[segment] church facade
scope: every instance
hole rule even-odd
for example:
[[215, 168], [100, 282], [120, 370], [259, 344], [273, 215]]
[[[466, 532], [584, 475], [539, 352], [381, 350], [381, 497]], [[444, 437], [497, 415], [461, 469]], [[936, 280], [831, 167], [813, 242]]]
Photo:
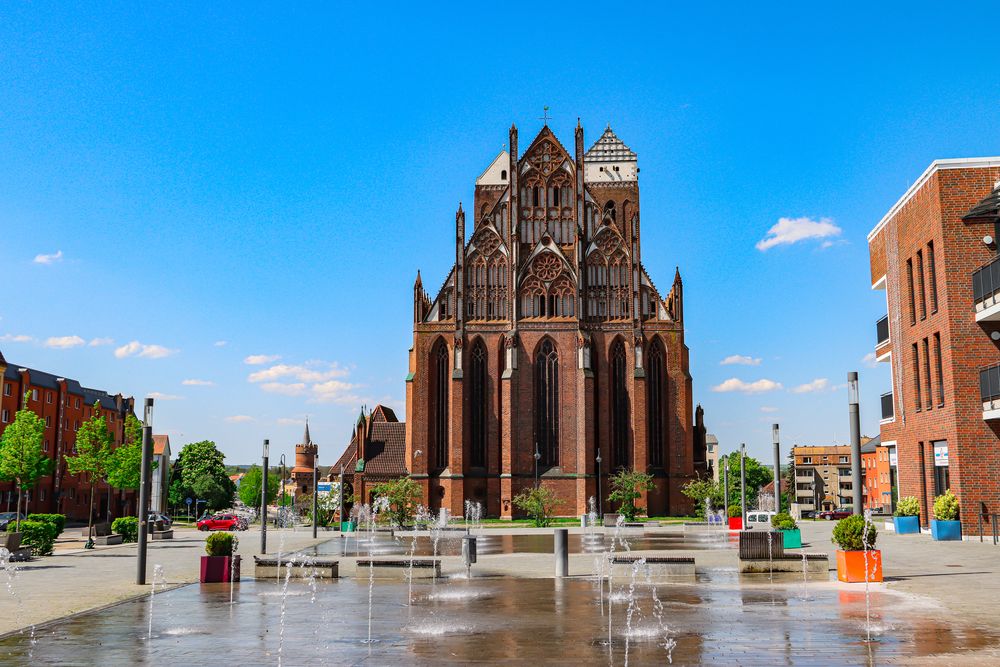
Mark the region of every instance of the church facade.
[[517, 127], [510, 128], [509, 145], [476, 181], [473, 206], [467, 213], [460, 204], [455, 219], [455, 262], [444, 283], [432, 296], [426, 292], [419, 271], [414, 288], [414, 332], [406, 384], [405, 463], [412, 476], [422, 485], [427, 506], [461, 516], [466, 499], [482, 503], [488, 516], [511, 517], [521, 515], [512, 498], [537, 482], [554, 490], [561, 502], [557, 515], [585, 514], [589, 497], [609, 494], [609, 476], [622, 467], [651, 472], [656, 487], [639, 501], [650, 516], [687, 512], [691, 504], [679, 489], [705, 468], [704, 448], [696, 446], [692, 410], [692, 385], [684, 336], [683, 287], [678, 270], [667, 293], [659, 292], [643, 264], [637, 156], [608, 128], [593, 146], [585, 152], [583, 127], [576, 126], [572, 155], [546, 125], [520, 154]]

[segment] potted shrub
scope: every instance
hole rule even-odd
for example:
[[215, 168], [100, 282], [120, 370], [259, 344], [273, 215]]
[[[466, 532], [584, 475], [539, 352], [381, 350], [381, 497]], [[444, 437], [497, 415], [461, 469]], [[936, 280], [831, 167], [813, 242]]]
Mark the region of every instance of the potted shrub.
[[239, 539], [231, 532], [214, 532], [209, 535], [205, 542], [205, 548], [208, 555], [201, 557], [201, 570], [200, 579], [201, 583], [220, 583], [240, 580], [240, 556], [235, 554]]
[[786, 512], [779, 512], [771, 519], [772, 527], [782, 533], [783, 545], [784, 548], [802, 548], [801, 532], [792, 516]]
[[730, 530], [742, 530], [743, 526], [742, 519], [742, 510], [740, 505], [730, 505], [728, 508], [728, 524]]
[[893, 525], [894, 529], [897, 534], [919, 534], [920, 530], [920, 523], [919, 518], [920, 508], [918, 498], [910, 496], [900, 498], [893, 519]]
[[880, 550], [875, 549], [877, 534], [875, 526], [862, 515], [853, 515], [839, 521], [835, 526], [833, 532], [833, 541], [840, 547], [837, 551], [837, 568], [838, 580], [846, 582], [879, 582], [883, 581], [881, 554]]
[[962, 530], [959, 518], [959, 500], [948, 490], [942, 495], [937, 497], [934, 502], [933, 511], [934, 517], [931, 522], [931, 531], [933, 539], [941, 541], [956, 540], [962, 540]]

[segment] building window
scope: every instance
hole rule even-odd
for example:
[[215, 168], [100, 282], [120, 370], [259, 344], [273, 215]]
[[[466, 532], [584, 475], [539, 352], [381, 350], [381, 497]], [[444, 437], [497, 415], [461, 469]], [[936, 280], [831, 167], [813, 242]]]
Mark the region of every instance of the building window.
[[79, 410], [80, 408], [80, 400], [81, 399], [77, 398], [75, 400], [75, 409]]
[[50, 416], [46, 416], [45, 419], [46, 428], [49, 428], [51, 425], [51, 418]]
[[506, 170], [502, 170], [501, 173], [501, 180], [507, 180], [507, 172]]
[[914, 283], [913, 264], [912, 259], [907, 259], [906, 265], [907, 275], [907, 279], [909, 294], [909, 312], [911, 325], [916, 324], [916, 317], [915, 298]]
[[[650, 348], [647, 362], [648, 370], [647, 390], [648, 394], [649, 454], [650, 465], [657, 467], [662, 467], [664, 462], [665, 442], [668, 434], [665, 424], [664, 416], [666, 412], [665, 405], [667, 394], [667, 381], [662, 347], [659, 340], [654, 340]], [[709, 445], [710, 452], [713, 447]]]
[[540, 455], [540, 465], [555, 466], [559, 463], [558, 438], [559, 434], [558, 423], [559, 396], [558, 389], [558, 358], [556, 350], [551, 341], [546, 339], [542, 344], [535, 362], [536, 403], [535, 408], [535, 438], [537, 451]]
[[2, 417], [2, 421], [3, 423], [7, 423], [9, 419], [9, 410], [5, 409], [3, 409], [1, 415], [0, 413], [0, 417]]
[[943, 368], [940, 333], [934, 333], [934, 343], [935, 361], [937, 381], [937, 401], [939, 407], [943, 407], [945, 401], [943, 383]]
[[848, 457], [846, 456], [840, 456], [839, 459], [839, 463], [848, 463]]
[[9, 383], [5, 383], [4, 388], [4, 395], [7, 396], [11, 396], [12, 392], [12, 385]]
[[923, 345], [924, 368], [925, 384], [925, 406], [927, 409], [931, 409], [933, 404], [932, 391], [932, 385], [930, 359], [929, 348], [929, 342], [928, 338], [923, 338]]
[[922, 408], [922, 400], [921, 396], [922, 386], [920, 376], [919, 351], [917, 343], [912, 343], [912, 355], [914, 379], [915, 399], [915, 411], [920, 412]]
[[935, 254], [933, 240], [927, 246], [928, 255], [927, 259], [928, 267], [928, 279], [930, 296], [931, 314], [936, 313], [938, 309], [938, 303], [936, 283]]
[[480, 339], [473, 348], [471, 359], [471, 385], [472, 413], [471, 417], [472, 437], [471, 465], [478, 467], [486, 466], [487, 421], [487, 360], [485, 346]]
[[50, 392], [46, 392], [46, 403], [51, 405], [52, 401], [52, 393]]
[[937, 496], [944, 494], [950, 487], [950, 480], [948, 460], [948, 446], [947, 441], [935, 441], [931, 443], [933, 448], [934, 458], [934, 495]]
[[49, 450], [49, 440], [46, 439], [43, 444], [43, 452], [48, 452]]
[[435, 401], [434, 410], [434, 429], [432, 441], [434, 445], [435, 456], [434, 461], [436, 468], [443, 469], [448, 466], [449, 398], [449, 354], [447, 345], [441, 340], [432, 356], [432, 361], [434, 365], [434, 385], [432, 395]]
[[924, 274], [923, 252], [921, 250], [916, 252], [917, 268], [917, 286], [919, 293], [920, 317], [921, 320], [925, 319], [927, 314], [926, 303], [926, 296]]
[[802, 464], [807, 465], [812, 464], [812, 457], [806, 456], [808, 457], [803, 457]]
[[32, 391], [31, 389], [31, 398], [34, 402], [38, 400], [38, 393], [37, 389], [33, 389]]
[[626, 381], [627, 358], [623, 341], [619, 339], [611, 348], [610, 360], [611, 418], [611, 444], [614, 457], [613, 464], [616, 468], [626, 468], [629, 464], [629, 449], [628, 445], [629, 425], [629, 411]]

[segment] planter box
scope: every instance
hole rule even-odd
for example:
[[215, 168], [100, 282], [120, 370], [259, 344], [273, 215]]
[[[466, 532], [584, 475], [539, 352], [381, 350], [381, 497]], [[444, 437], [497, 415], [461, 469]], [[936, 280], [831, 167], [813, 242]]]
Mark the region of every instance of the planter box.
[[894, 529], [897, 534], [919, 534], [920, 532], [919, 516], [899, 516], [893, 518]]
[[232, 574], [232, 581], [240, 581], [240, 555], [231, 557], [225, 556], [201, 556], [200, 583], [229, 583]]
[[728, 525], [730, 530], [742, 530], [743, 526], [742, 517], [729, 517], [728, 520]]
[[934, 540], [941, 541], [962, 541], [962, 533], [961, 522], [957, 520], [942, 521], [938, 520], [931, 520], [931, 533]]
[[352, 521], [341, 521], [341, 532], [355, 532], [356, 528], [356, 523]]
[[847, 551], [837, 550], [837, 573], [839, 581], [854, 583], [867, 581], [872, 582], [883, 582], [881, 550], [867, 550], [867, 571], [866, 567], [866, 551]]
[[783, 541], [783, 548], [787, 549], [792, 548], [802, 548], [801, 532], [800, 529], [793, 529], [791, 530], [781, 530]]

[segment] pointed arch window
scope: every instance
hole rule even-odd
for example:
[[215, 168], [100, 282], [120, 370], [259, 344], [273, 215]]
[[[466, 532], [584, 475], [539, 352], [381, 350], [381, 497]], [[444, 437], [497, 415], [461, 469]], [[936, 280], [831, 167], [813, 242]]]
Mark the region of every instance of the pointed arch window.
[[487, 357], [484, 343], [480, 339], [473, 348], [471, 358], [471, 425], [472, 429], [471, 456], [471, 465], [477, 467], [484, 467], [486, 463], [487, 427]]
[[626, 381], [627, 359], [624, 344], [620, 338], [612, 347], [610, 358], [610, 364], [611, 376], [610, 380], [611, 396], [611, 442], [614, 459], [613, 463], [616, 468], [628, 467], [630, 463], [629, 456], [629, 404]]
[[652, 467], [663, 467], [669, 435], [667, 429], [665, 415], [667, 414], [666, 405], [668, 384], [665, 368], [665, 355], [660, 340], [655, 340], [649, 350], [647, 361], [647, 385], [649, 460]]
[[450, 368], [448, 346], [440, 340], [432, 356], [432, 363], [434, 384], [432, 390], [432, 395], [434, 399], [433, 413], [434, 417], [432, 436], [431, 440], [434, 448], [434, 464], [437, 469], [445, 469], [448, 465], [449, 401], [449, 372]]
[[558, 414], [559, 403], [558, 380], [558, 357], [556, 349], [550, 340], [546, 339], [541, 345], [535, 361], [535, 443], [540, 456], [539, 464], [545, 466], [557, 466], [559, 455], [559, 437]]

